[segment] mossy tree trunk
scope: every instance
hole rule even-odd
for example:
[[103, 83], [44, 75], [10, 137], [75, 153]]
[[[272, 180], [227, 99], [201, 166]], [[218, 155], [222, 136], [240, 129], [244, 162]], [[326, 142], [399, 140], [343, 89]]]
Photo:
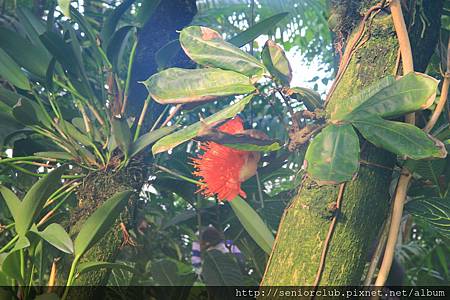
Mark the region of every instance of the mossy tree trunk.
[[[127, 167], [119, 171], [110, 169], [91, 173], [85, 178], [77, 193], [78, 206], [70, 212], [70, 220], [69, 224], [71, 237], [75, 237], [83, 224], [90, 215], [110, 197], [119, 192], [130, 189], [136, 191], [125, 210], [108, 233], [84, 255], [81, 261], [114, 261], [123, 242], [123, 238], [119, 223], [123, 222], [130, 229], [133, 225], [133, 214], [139, 191], [148, 180], [151, 168], [151, 155], [148, 150], [141, 155], [133, 159]], [[173, 40], [178, 38], [178, 31], [189, 24], [192, 20], [196, 13], [196, 0], [163, 0], [154, 13], [138, 34], [138, 44], [132, 74], [132, 81], [130, 87], [130, 97], [127, 109], [128, 115], [139, 117], [144, 101], [147, 97], [147, 90], [138, 82], [146, 79], [157, 71], [157, 65], [155, 61], [155, 53], [163, 46]], [[105, 285], [108, 280], [108, 271], [96, 271], [81, 275], [75, 280], [75, 285], [86, 286], [98, 286]], [[143, 134], [150, 127], [162, 111], [162, 107], [158, 105], [149, 110], [146, 122], [141, 131]], [[69, 299], [89, 299], [93, 297], [91, 289], [73, 289], [69, 295]], [[62, 286], [67, 278], [68, 267], [72, 261], [67, 260], [57, 279]], [[179, 65], [190, 63], [181, 58], [175, 63]]]
[[[361, 165], [356, 179], [346, 184], [334, 232], [330, 241], [321, 279], [319, 285], [360, 285], [370, 246], [377, 238], [383, 222], [387, 217], [390, 204], [388, 191], [395, 160], [393, 155], [371, 145], [361, 139]], [[314, 284], [318, 271], [322, 252], [333, 215], [329, 208], [338, 198], [339, 186], [318, 186], [312, 180], [305, 178], [290, 206], [286, 209], [278, 231], [276, 241], [263, 278], [261, 285], [305, 286]], [[377, 14], [364, 38], [369, 38], [353, 55], [349, 64], [330, 101], [337, 105], [370, 84], [389, 74], [395, 74], [398, 45], [389, 10], [385, 10]], [[440, 22], [440, 16], [442, 8], [442, 1], [411, 1], [424, 6], [416, 10], [411, 8], [405, 13], [417, 11], [416, 20], [411, 27], [412, 44], [415, 54], [416, 71], [425, 67], [436, 45]], [[358, 31], [360, 17], [373, 5], [379, 1], [356, 1], [334, 1], [334, 20], [339, 20], [338, 29], [350, 33], [350, 39]], [[424, 30], [424, 37], [420, 34], [422, 27], [417, 20], [423, 12], [431, 22]]]

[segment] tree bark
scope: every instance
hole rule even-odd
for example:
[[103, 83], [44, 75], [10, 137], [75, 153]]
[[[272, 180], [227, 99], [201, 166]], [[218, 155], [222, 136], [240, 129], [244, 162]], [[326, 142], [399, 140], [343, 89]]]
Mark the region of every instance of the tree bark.
[[[148, 181], [150, 168], [149, 164], [150, 160], [141, 155], [132, 160], [127, 167], [119, 171], [109, 170], [94, 172], [85, 177], [77, 194], [78, 206], [70, 212], [70, 235], [74, 238], [88, 217], [109, 198], [118, 192], [130, 189], [136, 191], [134, 198], [130, 200], [127, 207], [120, 218], [107, 234], [83, 256], [82, 261], [114, 261], [124, 240], [118, 223], [123, 222], [128, 225], [132, 225], [134, 208], [139, 192], [144, 184]], [[147, 96], [147, 92], [142, 84], [138, 82], [146, 79], [158, 70], [155, 60], [155, 53], [165, 44], [178, 37], [177, 31], [188, 25], [196, 13], [196, 0], [163, 0], [154, 13], [139, 32], [135, 59], [132, 72], [132, 80], [130, 88], [129, 114], [137, 116], [140, 112], [144, 101]], [[107, 283], [109, 273], [105, 270], [86, 273], [76, 278], [75, 285], [86, 286], [101, 286]], [[94, 289], [75, 289], [69, 293], [69, 299], [92, 299]], [[64, 270], [59, 277], [60, 286], [64, 284], [71, 261], [66, 261]], [[156, 108], [149, 113], [148, 124], [152, 124], [161, 110]]]
[[[395, 159], [393, 155], [361, 140], [361, 164], [357, 178], [346, 184], [343, 194], [341, 206], [335, 227], [329, 245], [319, 285], [360, 285], [370, 246], [378, 236], [382, 224], [388, 215], [389, 205], [389, 186]], [[279, 227], [275, 243], [261, 285], [305, 286], [314, 284], [319, 268], [322, 252], [333, 215], [329, 208], [335, 203], [338, 197], [339, 186], [318, 186], [310, 178], [304, 178], [297, 195], [293, 198], [290, 206], [286, 209]], [[364, 37], [369, 39], [353, 55], [343, 76], [330, 100], [335, 105], [342, 103], [350, 96], [383, 77], [395, 73], [398, 48], [396, 35], [388, 9], [377, 14]], [[442, 1], [417, 2], [422, 5], [423, 10], [404, 9], [406, 14], [417, 11], [416, 20], [411, 27], [412, 44], [415, 54], [416, 70], [425, 69], [435, 47], [440, 26], [440, 15], [442, 8]], [[339, 29], [350, 33], [348, 41], [353, 39], [360, 25], [353, 28], [342, 28], [351, 24], [357, 24], [364, 13], [377, 1], [335, 1], [332, 13], [341, 14], [337, 19], [343, 24]], [[422, 28], [418, 21], [420, 11], [424, 12], [430, 22], [425, 29], [423, 38], [420, 33]]]

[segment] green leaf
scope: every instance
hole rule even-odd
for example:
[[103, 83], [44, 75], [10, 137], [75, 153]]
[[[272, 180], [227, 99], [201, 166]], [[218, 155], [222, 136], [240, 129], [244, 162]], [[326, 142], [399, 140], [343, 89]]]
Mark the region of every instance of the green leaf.
[[30, 99], [25, 96], [7, 89], [1, 86], [0, 87], [0, 101], [11, 108], [15, 105], [16, 105], [18, 101], [22, 98], [27, 98], [29, 101]]
[[125, 0], [113, 10], [113, 12], [106, 18], [104, 23], [100, 34], [105, 48], [109, 47], [111, 38], [112, 38], [116, 30], [118, 24], [120, 20], [123, 15], [135, 1], [136, 0]]
[[61, 10], [65, 16], [69, 18], [71, 17], [70, 12], [70, 6], [71, 0], [58, 0], [58, 4]]
[[359, 154], [360, 150], [358, 136], [351, 125], [347, 124], [343, 125], [329, 125], [323, 129], [321, 133], [314, 137], [307, 149], [305, 157], [306, 170], [310, 176], [320, 184], [336, 184], [351, 180], [358, 170], [359, 164]]
[[45, 78], [46, 73], [50, 59], [48, 52], [44, 48], [34, 45], [24, 38], [15, 32], [3, 27], [0, 27], [0, 47], [18, 64], [35, 75], [40, 78]]
[[12, 112], [17, 121], [18, 121], [25, 125], [37, 125], [41, 124], [48, 128], [52, 127], [51, 126], [50, 122], [47, 118], [42, 108], [35, 102], [26, 98], [20, 98], [16, 105], [13, 108]]
[[327, 106], [327, 111], [329, 111], [331, 115], [331, 120], [342, 120], [352, 112], [363, 103], [372, 97], [383, 89], [391, 85], [395, 82], [394, 76], [389, 75], [377, 81], [365, 88], [359, 93], [350, 97], [344, 101], [340, 101], [338, 105], [336, 101], [329, 102]]
[[70, 254], [72, 254], [74, 250], [72, 241], [70, 237], [61, 225], [56, 223], [52, 223], [46, 227], [43, 231], [33, 230], [32, 231], [53, 246], [63, 252]]
[[439, 177], [444, 171], [446, 167], [445, 161], [441, 159], [437, 159], [435, 160], [409, 160], [404, 164], [408, 169], [414, 173], [419, 175], [423, 178], [431, 181], [435, 186], [439, 187]]
[[263, 49], [261, 54], [264, 64], [272, 76], [276, 79], [280, 81], [285, 86], [289, 86], [292, 79], [292, 69], [289, 62], [283, 49], [273, 41], [269, 39], [266, 43]]
[[27, 78], [18, 65], [10, 58], [6, 52], [0, 49], [0, 77], [2, 77], [9, 82], [15, 86], [21, 89], [28, 90], [30, 89], [30, 84]]
[[241, 47], [253, 41], [258, 37], [263, 34], [267, 34], [269, 31], [273, 30], [274, 26], [277, 24], [289, 14], [288, 12], [284, 12], [272, 16], [261, 21], [244, 31], [231, 38], [228, 42], [238, 47]]
[[239, 286], [243, 284], [244, 280], [238, 264], [230, 253], [225, 254], [217, 250], [211, 250], [204, 253], [204, 262], [202, 268], [202, 275], [204, 279], [206, 286]]
[[82, 133], [71, 123], [64, 120], [59, 120], [61, 130], [64, 132], [74, 140], [79, 143], [80, 143], [85, 146], [91, 146], [93, 143], [89, 136]]
[[13, 249], [10, 251], [14, 251], [23, 249], [27, 248], [31, 245], [30, 242], [26, 236], [19, 236], [19, 237], [15, 244]]
[[75, 158], [68, 153], [66, 152], [48, 151], [50, 152], [38, 152], [34, 153], [35, 156], [43, 158], [48, 158], [58, 160], [72, 160]]
[[233, 117], [244, 109], [246, 105], [250, 102], [254, 95], [252, 94], [245, 97], [239, 101], [216, 113], [203, 120], [186, 127], [180, 130], [161, 139], [153, 145], [152, 150], [153, 154], [155, 154], [166, 151], [179, 145], [197, 136], [204, 125], [212, 125], [216, 123]]
[[86, 261], [88, 262], [83, 262], [78, 265], [77, 269], [78, 275], [80, 275], [88, 272], [97, 271], [101, 269], [120, 269], [128, 271], [132, 273], [133, 273], [137, 272], [135, 268], [125, 264], [121, 263], [116, 263], [97, 261]]
[[223, 40], [219, 33], [209, 28], [198, 26], [191, 26], [183, 29], [180, 34], [180, 42], [183, 49], [188, 56], [197, 63], [204, 66], [210, 66], [233, 71], [243, 74], [249, 77], [261, 77], [266, 71], [264, 65], [260, 63], [257, 59], [231, 44]]
[[128, 157], [130, 151], [131, 139], [131, 131], [127, 121], [124, 117], [120, 116], [113, 116], [111, 121], [112, 131], [115, 140], [119, 148], [126, 157]]
[[365, 113], [353, 117], [352, 123], [364, 137], [368, 141], [377, 146], [385, 149], [398, 155], [402, 155], [415, 160], [427, 158], [444, 158], [447, 154], [444, 144], [438, 140], [432, 137], [413, 125], [400, 122], [390, 121], [385, 120], [380, 117]]
[[162, 104], [185, 103], [212, 100], [222, 96], [245, 94], [252, 92], [256, 89], [251, 83], [249, 78], [241, 74], [235, 72], [211, 68], [190, 70], [190, 69], [171, 68], [160, 72], [152, 76], [143, 82], [154, 100]]
[[10, 190], [4, 186], [0, 186], [0, 193], [5, 201], [8, 208], [11, 214], [11, 215], [15, 221], [17, 220], [18, 216], [21, 212], [21, 202], [19, 198]]
[[448, 194], [446, 198], [441, 198], [437, 197], [433, 198], [415, 198], [410, 201], [405, 205], [405, 209], [415, 216], [423, 220], [431, 225], [438, 230], [443, 234], [450, 237], [450, 199]]
[[5, 258], [1, 266], [2, 272], [8, 276], [16, 280], [19, 284], [23, 285], [25, 284], [24, 279], [22, 276], [20, 268], [21, 263], [20, 262], [20, 256], [19, 251], [11, 251]]
[[259, 246], [268, 254], [270, 254], [274, 243], [274, 239], [273, 235], [256, 211], [245, 201], [240, 197], [238, 196], [229, 202], [233, 210], [241, 223], [245, 229], [248, 233]]
[[176, 263], [168, 259], [163, 259], [161, 260], [157, 260], [156, 262], [152, 263], [150, 271], [152, 276], [154, 280], [158, 285], [165, 286], [176, 286], [180, 285], [179, 281], [178, 270]]
[[312, 112], [317, 109], [322, 107], [323, 105], [320, 94], [313, 90], [307, 88], [297, 87], [293, 87], [288, 90], [288, 92], [289, 96], [299, 101], [303, 102], [307, 109]]
[[107, 55], [109, 60], [112, 64], [115, 72], [119, 73], [120, 69], [120, 64], [121, 60], [120, 58], [124, 50], [127, 46], [129, 38], [127, 38], [129, 35], [135, 28], [134, 26], [123, 26], [116, 31], [112, 37], [110, 42], [107, 48]]
[[[382, 83], [370, 87], [374, 90], [362, 91], [363, 95], [355, 96], [354, 100], [349, 101], [351, 106], [346, 108], [341, 107], [331, 115], [333, 120], [350, 120], [356, 116], [364, 113], [369, 113], [388, 118], [403, 115], [412, 112], [425, 109], [434, 103], [438, 81], [427, 75], [419, 73], [409, 73], [399, 79], [394, 81], [389, 85], [374, 93], [376, 89], [382, 86]], [[389, 79], [385, 79], [386, 83]]]
[[46, 202], [50, 196], [61, 184], [61, 176], [65, 169], [63, 166], [52, 171], [48, 174], [37, 181], [29, 190], [24, 197], [21, 205], [20, 212], [17, 217], [15, 226], [18, 234], [24, 236], [34, 222]]
[[168, 127], [166, 126], [147, 133], [138, 138], [131, 146], [130, 153], [130, 158], [136, 155], [146, 148], [148, 146], [152, 144], [160, 139], [165, 136], [171, 133], [178, 128], [176, 127], [178, 126], [172, 126]]
[[245, 151], [269, 152], [273, 151], [277, 151], [281, 149], [281, 144], [277, 141], [261, 141], [261, 142], [257, 144], [248, 143], [242, 142], [244, 143], [228, 143], [222, 144], [225, 146], [235, 149]]
[[110, 230], [115, 221], [127, 204], [130, 196], [132, 195], [133, 191], [124, 191], [116, 194], [107, 200], [85, 221], [74, 242], [74, 253], [76, 257], [80, 257]]

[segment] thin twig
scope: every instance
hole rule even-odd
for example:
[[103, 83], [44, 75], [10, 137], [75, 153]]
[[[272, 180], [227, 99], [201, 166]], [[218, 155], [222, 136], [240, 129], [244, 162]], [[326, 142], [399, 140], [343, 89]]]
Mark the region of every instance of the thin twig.
[[175, 108], [169, 115], [166, 119], [161, 126], [161, 127], [165, 127], [177, 113], [182, 107], [182, 104], [179, 104], [175, 106]]

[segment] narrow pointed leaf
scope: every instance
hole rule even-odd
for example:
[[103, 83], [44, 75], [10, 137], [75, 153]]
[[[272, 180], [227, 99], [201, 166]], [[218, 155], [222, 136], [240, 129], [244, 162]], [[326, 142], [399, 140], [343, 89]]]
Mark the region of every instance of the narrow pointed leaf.
[[98, 240], [104, 236], [104, 234], [110, 230], [115, 221], [127, 204], [128, 200], [132, 193], [132, 191], [124, 191], [116, 194], [103, 203], [84, 223], [74, 242], [74, 253], [76, 257], [80, 257], [95, 244]]
[[[244, 280], [243, 276], [237, 263], [233, 258], [233, 254], [227, 253], [223, 253], [218, 250], [211, 250], [205, 252], [204, 257], [204, 262], [202, 268], [202, 276], [207, 286], [238, 286], [243, 284]], [[220, 295], [224, 298], [219, 299], [232, 299], [235, 295], [227, 291], [227, 288], [222, 290], [226, 293]]]
[[447, 194], [447, 198], [441, 198], [437, 197], [433, 198], [415, 198], [410, 201], [405, 205], [405, 209], [412, 214], [430, 224], [440, 232], [450, 238], [450, 198]]
[[24, 249], [30, 247], [30, 242], [26, 236], [19, 236], [19, 237], [15, 244], [13, 249], [10, 251], [14, 251]]
[[61, 185], [61, 177], [65, 169], [64, 167], [61, 167], [52, 171], [44, 177], [38, 180], [30, 189], [26, 194], [23, 199], [20, 212], [18, 215], [15, 226], [16, 230], [19, 235], [25, 235], [33, 223], [40, 212], [45, 203], [53, 192]]
[[432, 137], [413, 125], [400, 122], [390, 121], [385, 120], [377, 116], [372, 115], [366, 114], [359, 115], [357, 119], [351, 121], [352, 123], [367, 140], [378, 147], [383, 148], [398, 155], [402, 155], [415, 160], [427, 158], [444, 158], [447, 154], [444, 144], [438, 140]]
[[261, 54], [264, 64], [272, 76], [276, 79], [280, 81], [285, 86], [289, 86], [292, 79], [292, 69], [289, 62], [283, 49], [273, 41], [269, 39], [266, 43], [263, 49]]
[[0, 193], [3, 198], [4, 199], [9, 210], [15, 222], [17, 220], [17, 216], [21, 213], [21, 208], [20, 210], [21, 204], [22, 203], [20, 200], [12, 191], [7, 188], [3, 186], [0, 186]]
[[245, 94], [252, 92], [256, 89], [251, 83], [249, 78], [241, 74], [235, 72], [211, 68], [190, 70], [177, 68], [170, 68], [154, 75], [147, 79], [144, 83], [153, 99], [159, 103], [163, 104], [186, 103], [212, 100], [222, 96]]
[[351, 180], [358, 170], [359, 164], [359, 156], [360, 150], [358, 136], [351, 125], [347, 124], [343, 125], [329, 125], [323, 129], [321, 133], [314, 137], [307, 149], [305, 157], [306, 170], [309, 175], [320, 184], [336, 184]]
[[262, 34], [266, 34], [270, 31], [274, 29], [275, 25], [276, 25], [290, 13], [284, 12], [272, 16], [261, 21], [253, 25], [253, 26], [231, 38], [228, 42], [240, 48], [241, 47], [253, 41]]
[[38, 152], [34, 153], [35, 156], [44, 158], [48, 158], [58, 160], [72, 160], [75, 158], [66, 152], [62, 152], [50, 151], [48, 152]]
[[30, 89], [30, 84], [27, 78], [21, 69], [11, 57], [4, 51], [0, 48], [0, 77], [1, 77], [13, 85], [21, 89], [28, 90]]
[[128, 157], [129, 151], [130, 151], [131, 139], [131, 133], [130, 128], [127, 121], [124, 117], [118, 116], [114, 116], [111, 121], [112, 129], [115, 140], [120, 150]]
[[180, 34], [180, 39], [181, 45], [187, 55], [198, 64], [206, 66], [210, 66], [233, 71], [243, 74], [249, 77], [258, 77], [265, 73], [265, 67], [257, 59], [230, 43], [223, 40], [219, 33], [209, 28], [198, 26], [191, 26], [183, 29]]
[[234, 212], [241, 223], [245, 229], [248, 233], [259, 246], [268, 254], [270, 254], [274, 243], [274, 238], [272, 232], [268, 228], [256, 211], [245, 201], [240, 197], [238, 196], [229, 202]]
[[46, 227], [43, 231], [34, 230], [32, 231], [53, 246], [63, 252], [70, 254], [72, 254], [74, 250], [73, 243], [70, 237], [61, 225], [56, 223], [52, 223]]
[[171, 60], [182, 50], [181, 47], [180, 43], [178, 39], [170, 41], [166, 44], [156, 52], [155, 56], [155, 60], [157, 64], [159, 69], [164, 69], [170, 66]]
[[252, 94], [245, 97], [234, 104], [212, 115], [205, 119], [180, 130], [161, 139], [153, 145], [152, 150], [153, 154], [155, 154], [166, 151], [177, 146], [195, 137], [199, 134], [201, 129], [204, 124], [211, 125], [216, 123], [233, 117], [237, 114], [240, 113], [251, 100], [254, 96]]
[[120, 28], [116, 31], [112, 37], [110, 42], [107, 48], [107, 55], [109, 60], [112, 64], [115, 72], [119, 73], [121, 65], [121, 56], [124, 50], [127, 46], [129, 42], [128, 38], [130, 34], [136, 28], [133, 26], [128, 26], [128, 25]]
[[18, 121], [25, 125], [37, 125], [41, 124], [47, 127], [51, 127], [50, 122], [45, 115], [45, 113], [39, 105], [35, 102], [24, 97], [25, 98], [20, 98], [16, 105], [13, 108], [12, 112], [17, 121]]
[[120, 20], [123, 15], [130, 7], [135, 1], [136, 0], [125, 0], [113, 10], [111, 14], [107, 17], [105, 21], [100, 34], [105, 47], [106, 49], [109, 45], [109, 42], [111, 39], [115, 31]]
[[297, 100], [303, 102], [307, 109], [312, 112], [317, 109], [322, 107], [323, 105], [320, 94], [315, 91], [311, 89], [299, 87], [293, 87], [288, 90], [288, 92], [289, 96]]
[[130, 158], [136, 155], [146, 148], [147, 147], [163, 137], [171, 133], [178, 128], [176, 127], [178, 126], [172, 126], [168, 127], [163, 127], [147, 133], [138, 138], [131, 146], [130, 153]]

